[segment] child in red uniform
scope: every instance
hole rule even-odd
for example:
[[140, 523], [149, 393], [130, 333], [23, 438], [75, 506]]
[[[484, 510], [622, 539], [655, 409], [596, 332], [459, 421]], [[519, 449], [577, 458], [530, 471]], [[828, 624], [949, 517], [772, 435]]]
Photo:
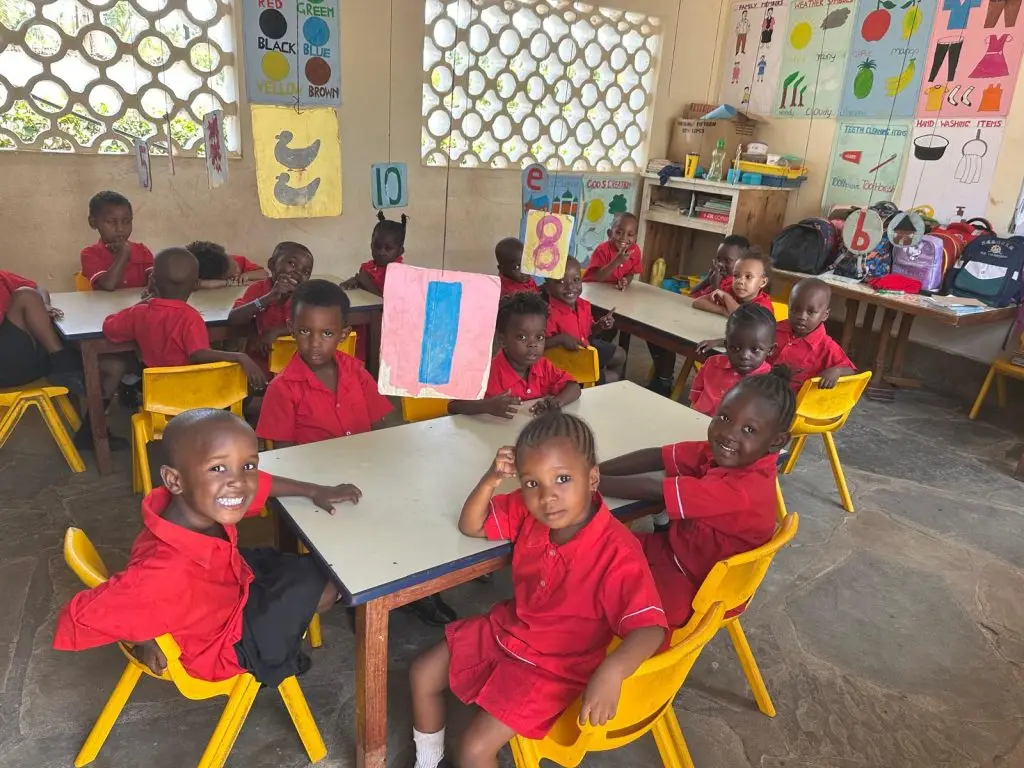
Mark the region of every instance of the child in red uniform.
[[314, 613], [323, 613], [335, 604], [338, 592], [313, 557], [283, 554], [271, 549], [238, 549], [236, 524], [244, 517], [258, 513], [269, 496], [299, 496], [311, 499], [318, 507], [334, 514], [333, 502], [358, 502], [362, 492], [351, 484], [328, 487], [276, 477], [258, 471], [259, 456], [256, 436], [248, 425], [225, 410], [199, 409], [184, 412], [169, 422], [162, 440], [169, 461], [160, 469], [164, 486], [154, 490], [142, 501], [142, 531], [136, 539], [127, 566], [99, 586], [79, 593], [63, 608], [58, 618], [53, 643], [56, 650], [82, 650], [120, 641], [135, 643], [138, 656], [158, 675], [167, 665], [153, 639], [169, 632], [182, 650], [180, 661], [191, 676], [216, 682], [249, 670], [264, 685], [273, 686], [309, 668], [310, 660], [303, 652], [302, 638]]
[[234, 285], [246, 285], [269, 277], [269, 272], [255, 263], [240, 255], [228, 255], [224, 247], [216, 243], [205, 241], [194, 241], [185, 247], [194, 254], [199, 264], [199, 276], [198, 289], [206, 289], [226, 287]]
[[[445, 716], [444, 690], [448, 688], [462, 701], [479, 707], [463, 737], [458, 764], [463, 768], [495, 767], [497, 751], [515, 734], [541, 739], [561, 713], [582, 693], [581, 722], [603, 725], [615, 714], [622, 681], [661, 647], [665, 634], [665, 616], [637, 540], [612, 516], [599, 493], [593, 433], [582, 420], [557, 410], [538, 417], [521, 431], [515, 447], [500, 448], [493, 464], [466, 500], [458, 526], [466, 536], [513, 542], [512, 578], [515, 597], [493, 607], [488, 614], [454, 622], [446, 627], [446, 640], [417, 658], [410, 669], [417, 768], [437, 768], [444, 754]], [[522, 489], [509, 494], [494, 495], [500, 483], [517, 475]], [[606, 648], [615, 635], [624, 640], [610, 655]]]
[[150, 298], [107, 317], [103, 324], [103, 334], [114, 343], [134, 342], [137, 346], [143, 362], [147, 367], [165, 367], [218, 362], [235, 362], [242, 366], [253, 389], [261, 389], [266, 386], [266, 378], [260, 367], [245, 353], [211, 350], [209, 335], [201, 314], [187, 302], [197, 282], [199, 266], [193, 253], [183, 248], [169, 248], [161, 251], [155, 257], [152, 284], [154, 295]]
[[502, 348], [493, 359], [484, 399], [476, 401], [452, 401], [449, 406], [449, 414], [488, 414], [511, 419], [523, 400], [539, 400], [530, 408], [533, 415], [549, 410], [556, 410], [578, 399], [581, 393], [580, 385], [567, 373], [557, 368], [544, 357], [548, 305], [540, 295], [521, 291], [505, 297], [500, 301], [497, 319], [497, 332]]
[[792, 387], [798, 393], [802, 385], [808, 379], [820, 376], [822, 389], [833, 388], [840, 377], [856, 373], [856, 368], [842, 349], [827, 333], [824, 324], [830, 313], [831, 290], [826, 282], [816, 278], [807, 278], [798, 282], [792, 290], [789, 300], [789, 319], [779, 323], [776, 338], [776, 349], [768, 360], [773, 364], [783, 364], [793, 371]]
[[595, 321], [592, 314], [591, 304], [580, 296], [582, 289], [581, 270], [579, 262], [571, 257], [567, 260], [563, 278], [559, 280], [549, 279], [544, 282], [544, 291], [549, 299], [549, 314], [547, 328], [546, 348], [558, 346], [574, 351], [589, 344], [597, 350], [603, 381], [611, 382], [620, 380], [625, 374], [626, 355], [624, 350], [611, 342], [601, 339], [594, 335], [594, 330], [610, 330], [614, 325], [614, 309]]
[[770, 259], [758, 249], [751, 249], [746, 255], [737, 260], [733, 270], [733, 280], [731, 284], [721, 286], [710, 294], [694, 300], [693, 308], [728, 316], [740, 306], [749, 303], [757, 303], [772, 312], [771, 298], [764, 289], [769, 281], [771, 265]]
[[[745, 377], [725, 395], [709, 425], [707, 442], [685, 442], [642, 450], [602, 463], [602, 489], [611, 497], [665, 502], [671, 522], [667, 531], [639, 535], [658, 587], [671, 628], [682, 627], [692, 614], [691, 603], [704, 579], [718, 561], [763, 545], [773, 536], [776, 524], [776, 453], [787, 443], [796, 405], [784, 366], [769, 373]], [[650, 477], [644, 473], [663, 470], [665, 478]]]
[[638, 225], [638, 218], [633, 213], [619, 213], [614, 217], [611, 228], [607, 232], [608, 239], [597, 247], [591, 256], [583, 281], [614, 283], [621, 291], [629, 286], [635, 277], [642, 272], [642, 251], [636, 244]]
[[501, 287], [501, 297], [517, 292], [541, 293], [537, 283], [528, 275], [522, 273], [521, 268], [523, 249], [523, 243], [515, 238], [505, 238], [498, 242], [495, 248], [495, 253]]
[[774, 349], [776, 324], [773, 314], [756, 304], [747, 304], [738, 308], [727, 320], [725, 342], [726, 354], [713, 356], [704, 362], [693, 383], [689, 395], [692, 408], [708, 416], [713, 416], [725, 394], [738, 382], [748, 376], [770, 373], [771, 367], [765, 360]]
[[387, 269], [391, 263], [403, 263], [404, 247], [408, 217], [402, 214], [400, 222], [388, 220], [382, 211], [378, 211], [378, 222], [375, 226], [371, 238], [371, 259], [363, 263], [356, 275], [342, 283], [342, 288], [347, 289], [359, 288], [379, 296], [383, 295]]
[[95, 289], [111, 291], [121, 288], [143, 288], [147, 286], [149, 273], [153, 265], [153, 254], [146, 246], [129, 240], [133, 227], [133, 213], [130, 201], [121, 194], [111, 191], [102, 191], [93, 196], [89, 203], [89, 226], [99, 233], [100, 240], [80, 252], [82, 272]]
[[338, 285], [325, 280], [310, 280], [301, 284], [292, 295], [290, 331], [296, 340], [297, 353], [288, 365], [273, 379], [264, 397], [257, 428], [258, 437], [274, 441], [275, 448], [308, 443], [367, 432], [382, 425], [382, 420], [392, 409], [390, 401], [378, 392], [377, 383], [359, 360], [335, 349], [352, 331], [347, 323], [348, 297]]

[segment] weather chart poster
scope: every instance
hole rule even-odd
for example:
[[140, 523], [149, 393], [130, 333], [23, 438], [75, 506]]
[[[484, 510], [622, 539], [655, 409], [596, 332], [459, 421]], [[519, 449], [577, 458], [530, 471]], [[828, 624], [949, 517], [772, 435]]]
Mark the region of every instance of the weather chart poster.
[[907, 119], [914, 116], [922, 82], [929, 36], [940, 0], [861, 0], [854, 23], [850, 54], [843, 87], [839, 116], [846, 117]]
[[339, 106], [341, 93], [340, 42], [338, 11], [338, 0], [243, 0], [244, 54], [248, 99], [251, 104], [267, 104], [301, 106]]
[[910, 132], [909, 121], [888, 123], [882, 122], [839, 121], [822, 204], [826, 211], [834, 205], [850, 205], [867, 206], [875, 202], [893, 200], [903, 164]]
[[776, 87], [783, 48], [789, 6], [786, 0], [747, 0], [733, 4], [729, 26], [730, 34], [727, 40], [720, 92], [721, 102], [739, 106], [742, 111], [759, 115], [771, 115], [775, 103]]

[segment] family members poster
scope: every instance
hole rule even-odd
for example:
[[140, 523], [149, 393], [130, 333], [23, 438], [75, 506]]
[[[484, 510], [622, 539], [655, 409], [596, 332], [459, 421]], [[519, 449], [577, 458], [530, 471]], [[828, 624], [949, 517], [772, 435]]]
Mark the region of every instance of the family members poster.
[[251, 104], [270, 104], [300, 106], [340, 106], [341, 70], [339, 12], [339, 0], [242, 0], [243, 30], [243, 45], [248, 99]]
[[834, 117], [838, 110], [849, 49], [856, 4], [854, 0], [791, 0], [789, 7], [788, 26], [783, 41], [783, 49], [774, 102], [774, 114], [779, 117], [826, 118]]
[[939, 0], [862, 0], [857, 9], [839, 113], [839, 117], [906, 119], [914, 116], [926, 65], [925, 58]]
[[964, 119], [960, 118], [918, 118], [914, 123], [911, 150], [898, 201], [901, 208], [907, 210], [919, 206], [931, 206], [940, 222], [987, 216], [990, 189], [995, 171], [1005, 127], [1005, 118]]
[[1008, 115], [1024, 51], [1024, 25], [1021, 14], [1021, 0], [943, 0], [936, 15], [926, 61], [923, 86], [918, 95], [917, 117], [999, 117]]
[[839, 121], [823, 197], [822, 207], [827, 212], [833, 205], [852, 205], [865, 207], [875, 202], [893, 200], [905, 157], [910, 131], [910, 121], [888, 122]]
[[635, 212], [636, 197], [638, 186], [638, 177], [629, 175], [585, 175], [583, 179], [583, 199], [582, 216], [577, 217], [576, 243], [575, 256], [585, 268], [595, 249], [607, 239], [607, 234], [616, 215], [620, 213]]
[[729, 26], [730, 34], [727, 38], [720, 94], [720, 102], [737, 106], [741, 111], [761, 115], [771, 115], [775, 101], [776, 88], [788, 13], [787, 0], [747, 0], [733, 4]]

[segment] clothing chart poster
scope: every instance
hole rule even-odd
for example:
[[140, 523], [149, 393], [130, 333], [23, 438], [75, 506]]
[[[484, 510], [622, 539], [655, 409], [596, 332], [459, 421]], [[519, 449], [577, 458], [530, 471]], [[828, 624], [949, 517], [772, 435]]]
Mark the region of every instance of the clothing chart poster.
[[941, 0], [862, 0], [855, 17], [850, 51], [839, 113], [840, 117], [905, 119], [914, 117], [925, 66], [925, 57], [937, 7]]
[[340, 106], [341, 74], [339, 0], [241, 0], [242, 12], [243, 48], [249, 104], [273, 104], [297, 106]]
[[911, 151], [902, 185], [899, 204], [903, 210], [926, 205], [934, 208], [936, 217], [941, 221], [967, 219], [987, 216], [989, 193], [1001, 147], [1005, 124], [1005, 118], [964, 119], [960, 118], [919, 118], [914, 123]]
[[634, 212], [639, 181], [638, 176], [626, 175], [585, 175], [583, 179], [583, 197], [582, 216], [577, 218], [576, 245], [575, 256], [585, 268], [595, 249], [607, 239], [607, 234], [616, 215], [620, 213]]
[[918, 98], [917, 117], [1003, 117], [1009, 112], [1024, 50], [1024, 18], [1021, 13], [1021, 0], [944, 0], [937, 11], [927, 58], [923, 84]]
[[906, 153], [910, 131], [910, 121], [886, 122], [839, 121], [823, 198], [822, 206], [826, 212], [834, 205], [852, 205], [866, 207], [876, 202], [894, 199]]
[[774, 114], [778, 117], [808, 118], [813, 117], [829, 118], [835, 116], [838, 110], [853, 28], [855, 0], [791, 0], [789, 8], [788, 27], [784, 36], [782, 57], [774, 101]]
[[737, 106], [742, 111], [759, 115], [771, 115], [774, 106], [779, 68], [781, 60], [788, 7], [786, 0], [746, 0], [733, 4], [729, 28], [731, 32], [727, 38], [720, 94], [720, 102]]

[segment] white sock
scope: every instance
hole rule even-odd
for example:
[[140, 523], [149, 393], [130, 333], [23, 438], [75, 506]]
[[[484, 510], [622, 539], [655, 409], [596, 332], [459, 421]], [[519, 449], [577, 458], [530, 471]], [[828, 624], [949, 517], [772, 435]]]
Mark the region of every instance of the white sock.
[[414, 728], [413, 735], [416, 751], [415, 768], [437, 768], [444, 755], [444, 746], [445, 732], [444, 728], [435, 733], [422, 733]]
[[652, 516], [653, 524], [660, 525], [666, 525], [670, 523], [670, 519], [666, 511], [662, 511]]

